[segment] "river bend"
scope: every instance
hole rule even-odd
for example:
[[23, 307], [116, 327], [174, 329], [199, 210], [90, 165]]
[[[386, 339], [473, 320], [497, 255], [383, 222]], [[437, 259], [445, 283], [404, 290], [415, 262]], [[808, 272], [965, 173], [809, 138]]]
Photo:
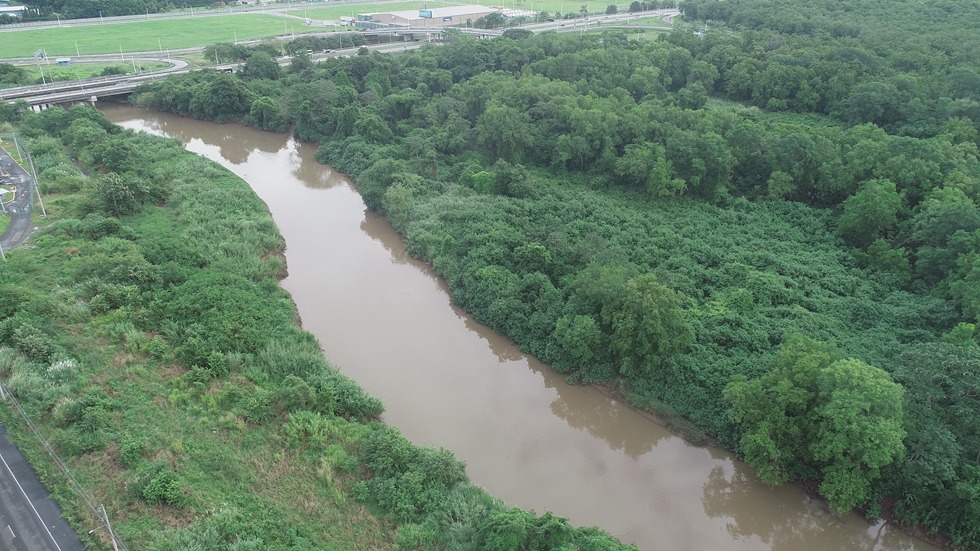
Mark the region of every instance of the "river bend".
[[281, 284], [295, 300], [305, 329], [317, 336], [329, 360], [386, 404], [385, 421], [400, 428], [413, 442], [448, 449], [465, 462], [471, 479], [511, 505], [565, 516], [577, 525], [597, 525], [644, 550], [826, 551], [851, 550], [936, 550], [882, 523], [870, 525], [854, 514], [838, 519], [795, 487], [769, 488], [761, 484], [749, 468], [722, 449], [692, 446], [642, 415], [591, 388], [566, 385], [564, 378], [452, 305], [445, 285], [428, 266], [409, 257], [400, 238], [381, 216], [365, 212], [364, 203], [344, 175], [314, 161], [315, 148], [282, 135], [231, 124], [220, 125], [125, 106], [101, 106], [106, 116], [118, 125], [180, 139], [188, 150], [212, 159], [242, 177], [267, 204], [287, 244], [288, 277]]

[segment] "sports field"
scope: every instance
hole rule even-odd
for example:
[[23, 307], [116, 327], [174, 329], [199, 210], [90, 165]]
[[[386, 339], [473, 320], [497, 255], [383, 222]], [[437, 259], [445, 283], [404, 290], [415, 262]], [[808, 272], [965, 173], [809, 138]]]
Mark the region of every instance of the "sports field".
[[[342, 16], [354, 16], [366, 13], [426, 9], [457, 5], [469, 2], [455, 2], [451, 4], [447, 3], [428, 1], [415, 1], [413, 2], [390, 2], [375, 4], [333, 5], [335, 6], [288, 10], [287, 14], [318, 20], [338, 20]], [[537, 13], [546, 11], [552, 14], [559, 12], [563, 13], [568, 12], [579, 13], [584, 4], [590, 13], [597, 14], [604, 13], [609, 5], [616, 4], [620, 12], [626, 12], [630, 3], [623, 0], [598, 1], [566, 0], [537, 0], [533, 1], [525, 0], [518, 2], [511, 0], [502, 1], [488, 0], [476, 0], [469, 3], [493, 7], [503, 7], [507, 9], [528, 10]]]
[[325, 29], [306, 26], [299, 19], [263, 14], [229, 14], [229, 15], [145, 21], [115, 24], [63, 27], [4, 32], [0, 33], [0, 55], [6, 58], [32, 56], [36, 50], [43, 49], [48, 57], [69, 56], [119, 52], [120, 48], [125, 52], [149, 51], [186, 48], [224, 42], [243, 40], [321, 31]]
[[457, 5], [441, 2], [427, 1], [413, 1], [409, 2], [389, 2], [374, 4], [342, 4], [325, 7], [289, 10], [285, 13], [299, 17], [325, 21], [338, 21], [341, 16], [355, 17], [359, 14], [410, 10], [429, 9]]

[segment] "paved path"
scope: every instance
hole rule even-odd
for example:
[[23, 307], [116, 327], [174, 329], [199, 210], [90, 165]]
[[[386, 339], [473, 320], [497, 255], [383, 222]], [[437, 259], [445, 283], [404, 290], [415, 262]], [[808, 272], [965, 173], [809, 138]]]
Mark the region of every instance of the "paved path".
[[0, 244], [5, 252], [15, 247], [23, 242], [35, 228], [31, 223], [30, 217], [32, 205], [33, 181], [30, 175], [14, 161], [6, 152], [0, 148], [0, 184], [16, 186], [16, 197], [13, 202], [4, 204], [7, 214], [11, 218], [11, 222], [4, 234], [0, 238]]
[[6, 428], [0, 426], [0, 549], [12, 551], [84, 551], [84, 546], [61, 515], [61, 509], [52, 501], [31, 467], [18, 450], [6, 440]]

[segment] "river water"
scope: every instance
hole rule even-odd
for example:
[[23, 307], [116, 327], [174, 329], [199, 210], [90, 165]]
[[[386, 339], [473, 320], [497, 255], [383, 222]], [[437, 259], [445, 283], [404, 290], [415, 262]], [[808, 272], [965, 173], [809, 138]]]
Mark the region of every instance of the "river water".
[[722, 449], [692, 446], [654, 422], [591, 388], [567, 385], [561, 377], [452, 305], [445, 285], [428, 266], [409, 257], [400, 238], [384, 219], [366, 211], [362, 201], [345, 176], [315, 161], [313, 146], [301, 144], [285, 135], [259, 131], [235, 124], [218, 125], [145, 110], [111, 105], [101, 107], [108, 119], [123, 126], [180, 139], [187, 149], [218, 162], [246, 180], [268, 206], [286, 242], [289, 275], [282, 283], [297, 305], [305, 329], [317, 336], [329, 360], [386, 404], [385, 421], [398, 427], [414, 442], [448, 449], [465, 462], [471, 479], [511, 505], [567, 517], [576, 525], [597, 525], [643, 550], [833, 551], [844, 550], [936, 550], [882, 522], [872, 526], [854, 514], [838, 519], [795, 487], [770, 488], [762, 485], [747, 466]]

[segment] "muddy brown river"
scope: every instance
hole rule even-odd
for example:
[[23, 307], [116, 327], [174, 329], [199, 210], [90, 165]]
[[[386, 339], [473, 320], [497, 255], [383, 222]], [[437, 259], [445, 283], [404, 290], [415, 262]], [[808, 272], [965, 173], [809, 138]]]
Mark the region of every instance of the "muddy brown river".
[[386, 404], [385, 421], [400, 428], [413, 442], [448, 449], [465, 462], [471, 479], [508, 504], [567, 517], [576, 525], [597, 525], [643, 550], [835, 551], [844, 550], [936, 550], [882, 522], [870, 525], [854, 514], [838, 519], [796, 487], [769, 488], [760, 483], [749, 467], [724, 450], [690, 445], [656, 423], [591, 388], [566, 385], [564, 378], [452, 305], [445, 285], [428, 266], [407, 256], [402, 241], [384, 219], [365, 211], [364, 203], [344, 175], [314, 161], [315, 148], [282, 135], [231, 124], [220, 125], [111, 104], [100, 108], [110, 120], [126, 127], [181, 139], [187, 149], [212, 159], [242, 177], [267, 204], [287, 244], [288, 278], [281, 283], [297, 304], [305, 328], [317, 336], [329, 360]]

